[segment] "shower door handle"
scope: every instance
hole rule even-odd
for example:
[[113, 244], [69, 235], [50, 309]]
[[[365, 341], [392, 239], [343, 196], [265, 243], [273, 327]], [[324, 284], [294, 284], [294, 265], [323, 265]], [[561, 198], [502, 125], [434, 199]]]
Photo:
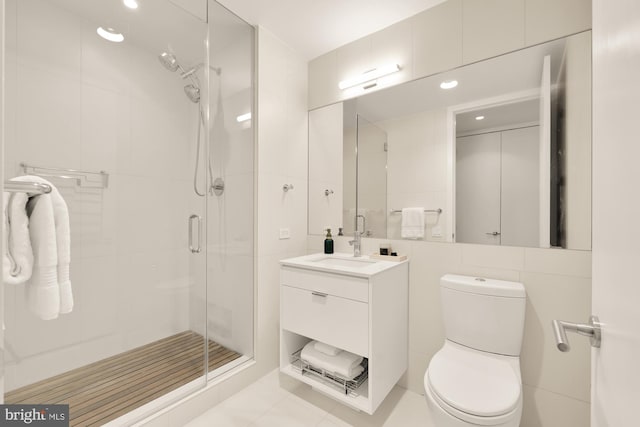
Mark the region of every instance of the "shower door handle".
[[[193, 253], [201, 253], [201, 217], [193, 213], [189, 218], [189, 228], [188, 232], [189, 236], [189, 250]], [[197, 220], [197, 246], [193, 246], [193, 226], [194, 220]]]

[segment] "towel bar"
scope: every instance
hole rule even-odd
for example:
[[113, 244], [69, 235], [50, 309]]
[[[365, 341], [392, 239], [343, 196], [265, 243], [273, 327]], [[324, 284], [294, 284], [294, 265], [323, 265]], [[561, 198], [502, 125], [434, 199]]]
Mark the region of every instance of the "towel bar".
[[43, 183], [35, 182], [13, 181], [8, 180], [4, 182], [4, 191], [11, 192], [20, 192], [37, 195], [50, 193], [52, 189], [50, 185]]
[[[424, 212], [427, 213], [436, 213], [440, 214], [442, 213], [442, 209], [440, 208], [436, 209], [424, 209]], [[402, 209], [390, 209], [390, 213], [401, 213], [402, 211]]]
[[63, 178], [61, 179], [75, 180], [77, 185], [81, 187], [94, 188], [100, 188], [104, 189], [108, 188], [109, 174], [104, 171], [95, 172], [72, 169], [59, 168], [38, 166], [32, 165], [22, 162], [20, 166], [25, 174], [35, 175], [44, 177]]

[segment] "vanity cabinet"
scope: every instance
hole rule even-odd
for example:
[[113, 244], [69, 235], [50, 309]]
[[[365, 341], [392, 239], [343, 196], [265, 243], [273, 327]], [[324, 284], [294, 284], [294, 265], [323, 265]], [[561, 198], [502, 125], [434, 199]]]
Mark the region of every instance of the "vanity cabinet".
[[[357, 258], [344, 254], [331, 255], [318, 254], [281, 261], [280, 292], [280, 371], [312, 386], [316, 390], [356, 409], [370, 414], [374, 412], [407, 369], [408, 349], [408, 261], [398, 262], [370, 260], [366, 257]], [[368, 377], [358, 388], [347, 393], [330, 381], [303, 371], [300, 367], [295, 355], [311, 340], [316, 340], [362, 356], [368, 359]], [[348, 260], [342, 265], [329, 264], [326, 260], [339, 260], [350, 259], [354, 263], [367, 263], [351, 268]]]

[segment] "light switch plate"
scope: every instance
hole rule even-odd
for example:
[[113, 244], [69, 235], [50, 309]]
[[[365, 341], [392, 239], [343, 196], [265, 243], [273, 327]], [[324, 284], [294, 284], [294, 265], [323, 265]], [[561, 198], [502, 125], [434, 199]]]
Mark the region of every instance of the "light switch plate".
[[279, 239], [281, 240], [290, 238], [290, 229], [288, 228], [280, 228], [279, 233]]

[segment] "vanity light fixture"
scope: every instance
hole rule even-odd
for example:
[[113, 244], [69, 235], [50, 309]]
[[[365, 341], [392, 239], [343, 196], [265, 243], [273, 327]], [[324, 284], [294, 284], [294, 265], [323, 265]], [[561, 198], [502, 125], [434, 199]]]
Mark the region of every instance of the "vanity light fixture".
[[476, 116], [475, 119], [475, 120], [479, 121], [484, 119], [485, 117], [486, 116], [478, 115], [480, 116]]
[[338, 86], [342, 90], [365, 83], [370, 82], [384, 76], [391, 74], [400, 70], [400, 66], [396, 63], [388, 64], [365, 72], [358, 76], [353, 77], [339, 82]]
[[454, 88], [458, 85], [458, 81], [456, 80], [447, 80], [449, 81], [444, 81], [440, 84], [440, 88], [445, 89], [450, 89]]
[[240, 123], [251, 119], [251, 112], [237, 116], [236, 120]]
[[139, 5], [137, 0], [123, 0], [123, 3], [127, 8], [132, 9], [136, 9], [140, 6]]
[[125, 39], [124, 38], [123, 34], [119, 33], [114, 29], [110, 27], [102, 28], [104, 27], [98, 27], [97, 30], [97, 34], [106, 40], [113, 42], [117, 42], [117, 43], [121, 42]]

